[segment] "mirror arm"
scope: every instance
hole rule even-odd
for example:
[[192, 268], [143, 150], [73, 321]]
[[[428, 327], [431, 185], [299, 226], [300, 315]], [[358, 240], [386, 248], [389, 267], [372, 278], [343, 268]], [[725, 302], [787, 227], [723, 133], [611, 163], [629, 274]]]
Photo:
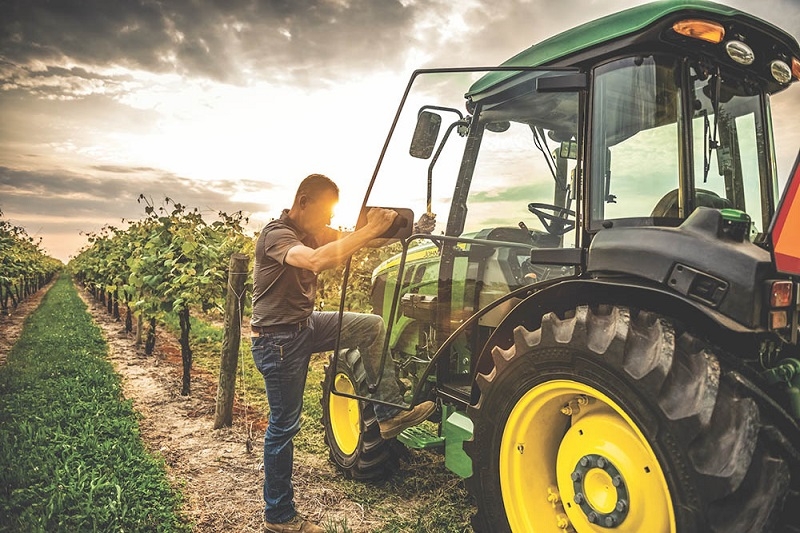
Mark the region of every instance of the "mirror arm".
[[461, 119], [450, 124], [447, 129], [428, 167], [427, 184], [427, 213], [432, 214], [432, 193], [433, 169], [450, 135], [455, 128], [460, 125], [464, 125], [464, 121], [463, 117]]
[[449, 107], [438, 106], [432, 105], [423, 105], [419, 110], [417, 116], [421, 115], [424, 111], [429, 110], [435, 110], [454, 113], [458, 115], [460, 121], [464, 118], [462, 113], [458, 109]]

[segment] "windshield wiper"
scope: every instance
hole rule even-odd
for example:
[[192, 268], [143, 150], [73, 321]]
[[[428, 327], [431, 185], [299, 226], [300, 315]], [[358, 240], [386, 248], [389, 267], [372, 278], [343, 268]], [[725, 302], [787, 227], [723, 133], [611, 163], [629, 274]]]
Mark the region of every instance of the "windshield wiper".
[[719, 68], [718, 69], [713, 77], [714, 89], [711, 105], [714, 112], [713, 135], [711, 132], [707, 110], [703, 110], [704, 122], [704, 178], [703, 182], [707, 183], [708, 176], [710, 169], [712, 151], [719, 149], [718, 134], [718, 125], [719, 107], [721, 78]]
[[556, 169], [556, 163], [547, 143], [544, 131], [541, 127], [530, 126], [533, 132], [534, 144], [543, 154], [547, 163], [547, 165], [553, 178], [557, 185], [561, 186], [563, 190], [566, 190], [565, 185], [559, 182]]

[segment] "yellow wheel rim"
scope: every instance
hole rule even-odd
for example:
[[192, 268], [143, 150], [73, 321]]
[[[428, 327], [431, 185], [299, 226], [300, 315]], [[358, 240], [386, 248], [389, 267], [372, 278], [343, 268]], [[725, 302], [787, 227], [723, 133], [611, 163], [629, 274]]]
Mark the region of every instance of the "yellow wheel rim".
[[571, 527], [577, 532], [632, 533], [646, 531], [650, 533], [676, 533], [674, 512], [666, 478], [655, 454], [641, 431], [623, 409], [607, 396], [588, 385], [570, 380], [554, 380], [536, 386], [523, 395], [511, 411], [502, 435], [499, 460], [501, 491], [509, 524], [513, 532], [562, 532]]
[[[331, 427], [333, 436], [340, 451], [346, 455], [353, 454], [356, 450], [359, 442], [361, 425], [359, 404], [357, 400], [333, 394], [330, 394], [328, 407]], [[335, 376], [334, 383], [334, 390], [351, 395], [355, 394], [354, 386], [348, 376], [342, 372]]]

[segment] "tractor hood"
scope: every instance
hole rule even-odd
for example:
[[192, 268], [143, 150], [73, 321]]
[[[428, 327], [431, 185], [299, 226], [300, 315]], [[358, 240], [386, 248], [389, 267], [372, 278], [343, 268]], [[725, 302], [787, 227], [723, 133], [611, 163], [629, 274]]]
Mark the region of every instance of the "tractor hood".
[[773, 260], [777, 271], [785, 274], [800, 275], [800, 153], [799, 151], [794, 167], [770, 226], [770, 236]]

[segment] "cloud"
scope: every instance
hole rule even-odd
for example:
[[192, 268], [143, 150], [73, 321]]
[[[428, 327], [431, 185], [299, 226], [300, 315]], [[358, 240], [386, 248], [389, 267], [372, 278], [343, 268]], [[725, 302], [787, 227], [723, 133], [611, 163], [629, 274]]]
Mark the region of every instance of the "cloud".
[[[12, 2], [13, 6], [0, 6], [0, 88], [24, 90], [45, 97], [73, 98], [96, 93], [115, 95], [128, 90], [142, 73], [197, 78], [243, 86], [259, 83], [314, 88], [331, 85], [377, 71], [405, 72], [419, 67], [497, 64], [523, 49], [570, 27], [639, 4], [645, 0], [617, 0], [613, 2], [496, 0], [492, 2], [465, 0], [455, 3], [445, 0], [304, 0], [282, 1], [236, 0], [225, 2], [210, 0], [172, 0], [163, 3], [146, 0], [27, 0]], [[728, 4], [754, 13], [796, 35], [800, 32], [800, 13], [794, 0], [764, 0], [755, 6], [748, 0], [728, 0]]]
[[[235, 200], [234, 197], [253, 197], [254, 193], [273, 190], [272, 185], [247, 180], [198, 182], [145, 167], [131, 167], [108, 165], [99, 165], [82, 174], [60, 170], [42, 171], [22, 171], [0, 166], [0, 209], [4, 218], [26, 229], [29, 235], [42, 238], [42, 246], [51, 255], [65, 261], [85, 244], [85, 234], [99, 230], [107, 224], [121, 226], [123, 220], [139, 220], [145, 216], [144, 205], [136, 200], [143, 193], [154, 205], [161, 206], [166, 196], [192, 209], [197, 207], [207, 222], [215, 220], [219, 211], [230, 213], [242, 211], [245, 216], [266, 211], [273, 211], [279, 207], [248, 201]], [[256, 229], [257, 221], [251, 221], [252, 229]]]
[[214, 214], [219, 211], [232, 212], [241, 210], [247, 214], [261, 210], [265, 207], [259, 203], [234, 201], [230, 199], [236, 192], [262, 190], [266, 187], [264, 183], [219, 181], [208, 183], [201, 183], [158, 171], [154, 169], [116, 166], [100, 166], [93, 169], [117, 176], [81, 175], [63, 171], [22, 171], [0, 166], [0, 208], [5, 214], [18, 213], [46, 217], [66, 217], [74, 221], [73, 225], [79, 225], [82, 220], [138, 219], [144, 216], [144, 208], [136, 201], [141, 193], [158, 204], [167, 196], [189, 207], [197, 207], [204, 213]]
[[7, 68], [16, 66], [19, 78], [30, 76], [37, 68], [74, 65], [91, 72], [116, 67], [160, 73], [173, 73], [231, 83], [245, 83], [254, 78], [306, 82], [351, 76], [356, 70], [380, 68], [383, 64], [394, 64], [402, 56], [408, 30], [413, 22], [416, 3], [362, 0], [301, 0], [289, 2], [174, 0], [166, 2], [89, 0], [27, 0], [3, 9], [3, 21], [0, 25], [0, 46]]
[[0, 91], [22, 91], [46, 100], [71, 100], [85, 97], [89, 95], [98, 94], [113, 96], [126, 93], [138, 84], [130, 74], [101, 74], [97, 72], [91, 72], [81, 67], [73, 67], [69, 68], [39, 64], [18, 65], [5, 60], [0, 60]]
[[[510, 202], [521, 203], [519, 199], [532, 198], [540, 198], [552, 195], [553, 185], [552, 179], [519, 186], [506, 186], [498, 187], [485, 191], [475, 191], [470, 193], [470, 203], [483, 203], [496, 204], [500, 202]], [[542, 168], [543, 175], [548, 171]]]

